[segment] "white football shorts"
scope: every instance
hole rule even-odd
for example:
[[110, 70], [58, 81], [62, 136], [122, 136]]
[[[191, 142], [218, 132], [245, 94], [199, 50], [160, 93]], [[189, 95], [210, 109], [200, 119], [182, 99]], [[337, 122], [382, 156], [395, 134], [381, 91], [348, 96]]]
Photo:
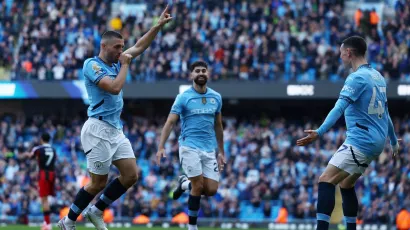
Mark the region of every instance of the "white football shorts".
[[206, 178], [208, 178], [219, 182], [219, 170], [215, 151], [209, 152], [204, 151], [184, 146], [179, 147], [179, 159], [182, 167], [184, 171], [188, 178], [195, 177], [201, 175]]
[[363, 174], [373, 159], [374, 158], [368, 158], [365, 154], [361, 153], [358, 149], [349, 144], [343, 144], [338, 150], [332, 157], [328, 164], [330, 164], [347, 172], [352, 175], [353, 174]]
[[81, 142], [86, 156], [88, 169], [90, 173], [101, 175], [107, 175], [111, 166], [112, 162], [121, 159], [135, 158], [130, 141], [126, 137], [122, 131], [103, 121], [93, 118], [89, 118], [82, 127], [81, 134]]

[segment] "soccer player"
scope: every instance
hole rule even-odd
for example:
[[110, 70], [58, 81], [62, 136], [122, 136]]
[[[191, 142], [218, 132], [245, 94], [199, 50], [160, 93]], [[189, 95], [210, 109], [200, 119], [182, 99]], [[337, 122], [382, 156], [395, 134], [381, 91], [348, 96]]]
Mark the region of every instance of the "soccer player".
[[370, 163], [380, 155], [383, 150], [387, 135], [389, 136], [394, 157], [398, 152], [400, 143], [395, 134], [393, 124], [388, 112], [386, 92], [386, 82], [382, 75], [368, 64], [365, 57], [367, 45], [364, 39], [358, 36], [353, 36], [344, 40], [340, 48], [341, 58], [346, 69], [352, 68], [353, 72], [347, 78], [334, 107], [330, 112], [321, 126], [316, 130], [306, 130], [307, 137], [297, 140], [297, 146], [304, 146], [316, 140], [331, 128], [344, 112], [347, 129], [347, 137], [344, 143], [333, 156], [325, 170], [319, 178], [319, 186], [317, 208], [317, 230], [328, 230], [330, 217], [335, 204], [335, 185], [339, 184], [343, 201], [342, 206], [348, 230], [355, 230], [358, 207], [358, 202], [354, 187], [357, 180], [363, 174]]
[[[89, 119], [85, 123], [81, 131], [81, 142], [87, 158], [87, 166], [92, 180], [78, 192], [67, 216], [58, 222], [59, 229], [70, 230], [75, 229], [75, 222], [78, 217], [98, 193], [104, 189], [103, 193], [95, 204], [83, 214], [98, 230], [107, 230], [101, 215], [106, 207], [123, 195], [137, 180], [137, 170], [135, 158], [130, 142], [123, 133], [120, 117], [123, 106], [123, 95], [122, 90], [131, 60], [141, 54], [147, 49], [163, 26], [172, 19], [167, 6], [159, 18], [157, 24], [150, 29], [135, 45], [123, 52], [124, 40], [120, 33], [113, 31], [107, 31], [102, 36], [99, 56], [87, 59], [84, 63], [83, 71], [85, 78], [85, 84], [90, 101], [88, 112]], [[116, 178], [106, 186], [109, 171], [111, 164], [115, 165], [120, 172], [120, 177]]]
[[51, 147], [49, 143], [50, 139], [50, 135], [48, 133], [44, 133], [41, 137], [40, 142], [41, 145], [33, 148], [32, 150], [27, 156], [31, 158], [36, 158], [38, 163], [39, 169], [38, 181], [39, 191], [39, 196], [41, 197], [43, 213], [44, 217], [44, 222], [41, 229], [44, 230], [50, 230], [52, 229], [50, 221], [50, 208], [48, 200], [48, 196], [55, 196], [55, 192], [54, 188], [55, 182], [55, 164], [57, 156], [55, 149]]
[[[157, 164], [160, 165], [161, 157], [165, 157], [165, 151], [164, 147], [165, 143], [168, 138], [173, 127], [180, 117], [181, 121], [181, 133], [179, 139], [179, 156], [181, 165], [189, 180], [185, 176], [181, 177], [180, 176], [178, 194], [174, 193], [174, 199], [178, 199], [182, 194], [184, 190], [190, 190], [190, 195], [188, 200], [189, 230], [197, 230], [197, 218], [200, 205], [201, 195], [212, 196], [216, 194], [219, 182], [219, 171], [223, 170], [225, 162], [223, 144], [223, 133], [221, 109], [222, 107], [222, 99], [220, 94], [210, 88], [206, 85], [208, 78], [208, 67], [206, 63], [202, 61], [197, 61], [191, 65], [190, 69], [193, 82], [193, 86], [177, 96], [167, 120], [163, 128], [157, 154]], [[218, 148], [218, 157], [216, 157], [216, 148]]]

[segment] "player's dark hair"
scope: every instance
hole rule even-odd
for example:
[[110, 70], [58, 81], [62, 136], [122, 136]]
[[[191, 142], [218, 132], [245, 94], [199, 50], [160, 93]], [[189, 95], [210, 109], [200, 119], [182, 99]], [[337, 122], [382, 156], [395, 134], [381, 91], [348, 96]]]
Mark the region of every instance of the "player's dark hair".
[[114, 38], [123, 39], [122, 35], [119, 33], [115, 31], [109, 30], [110, 31], [105, 31], [102, 35], [102, 39], [110, 39]]
[[192, 63], [190, 67], [190, 71], [192, 72], [196, 67], [203, 67], [207, 69], [208, 69], [208, 66], [206, 62], [202, 61], [197, 61], [193, 63]]
[[356, 56], [360, 57], [364, 57], [367, 50], [367, 46], [366, 42], [362, 37], [358, 36], [353, 36], [346, 38], [343, 42], [344, 49], [345, 48], [352, 48], [355, 55]]
[[41, 137], [42, 141], [48, 143], [50, 141], [51, 137], [47, 132], [46, 132], [42, 134]]

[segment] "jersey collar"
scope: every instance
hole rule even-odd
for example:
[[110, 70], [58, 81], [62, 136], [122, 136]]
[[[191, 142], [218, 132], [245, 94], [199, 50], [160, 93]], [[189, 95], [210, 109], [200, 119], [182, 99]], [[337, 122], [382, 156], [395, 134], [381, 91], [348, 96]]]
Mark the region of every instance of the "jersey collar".
[[203, 93], [201, 93], [195, 90], [196, 89], [192, 86], [191, 85], [191, 89], [198, 94], [203, 95], [207, 94], [208, 90], [208, 87], [206, 87], [206, 91]]
[[358, 67], [356, 71], [362, 68], [371, 68], [371, 65], [367, 63], [368, 64], [364, 64]]
[[100, 58], [99, 56], [95, 56], [96, 59], [100, 62], [109, 67], [113, 67], [113, 64], [110, 65], [112, 66], [109, 65]]

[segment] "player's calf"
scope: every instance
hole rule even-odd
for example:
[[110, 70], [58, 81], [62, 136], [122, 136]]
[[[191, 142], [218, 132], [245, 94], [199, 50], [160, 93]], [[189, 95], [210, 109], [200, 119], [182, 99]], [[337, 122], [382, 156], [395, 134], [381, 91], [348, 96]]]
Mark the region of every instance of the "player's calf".
[[48, 201], [48, 197], [47, 196], [45, 197], [41, 197], [43, 210], [44, 221], [45, 225], [50, 225], [50, 209]]
[[78, 217], [94, 198], [96, 194], [97, 194], [103, 189], [106, 184], [107, 179], [109, 175], [99, 175], [91, 173], [90, 174], [91, 178], [91, 182], [84, 187], [80, 189], [75, 198], [75, 199], [70, 208], [67, 218], [65, 218], [63, 222], [69, 226], [73, 226]]
[[335, 185], [339, 183], [349, 176], [349, 173], [342, 170], [333, 165], [329, 164], [326, 169], [320, 177], [319, 180], [319, 186], [317, 208], [317, 230], [328, 230], [329, 227], [330, 217], [335, 205]]
[[87, 191], [83, 188], [81, 188], [79, 192], [78, 192], [74, 201], [71, 206], [68, 214], [68, 218], [65, 218], [65, 222], [70, 225], [74, 224], [78, 217], [82, 212], [89, 204], [93, 199], [95, 196], [95, 194], [92, 194]]
[[330, 217], [335, 205], [335, 185], [325, 182], [319, 182], [318, 194], [317, 209], [317, 230], [328, 230], [329, 227]]
[[112, 162], [119, 170], [121, 175], [108, 184], [103, 193], [99, 199], [96, 203], [91, 209], [92, 212], [100, 216], [104, 210], [113, 202], [123, 195], [128, 189], [130, 187], [136, 183], [138, 179], [137, 168], [136, 169], [135, 159], [128, 158], [126, 159], [122, 159]]
[[102, 214], [102, 213], [109, 205], [120, 197], [126, 192], [128, 188], [123, 185], [120, 181], [118, 177], [108, 184], [108, 185], [104, 191], [101, 195], [96, 203], [92, 208], [91, 211], [97, 214]]
[[347, 230], [356, 230], [356, 223], [358, 208], [358, 202], [354, 186], [353, 188], [349, 188], [345, 189], [346, 188], [340, 188], [343, 202], [342, 203], [343, 211], [345, 218], [347, 226]]
[[343, 203], [342, 202], [343, 211], [345, 218], [347, 226], [347, 230], [356, 230], [356, 222], [358, 210], [358, 201], [355, 190], [354, 186], [358, 178], [360, 178], [361, 174], [353, 174], [348, 177], [340, 183], [340, 187]]
[[200, 200], [204, 190], [204, 183], [203, 176], [201, 175], [199, 176], [190, 178], [192, 188], [189, 196], [188, 203], [188, 210], [189, 222], [188, 229], [191, 230], [197, 230], [197, 219], [200, 207]]

